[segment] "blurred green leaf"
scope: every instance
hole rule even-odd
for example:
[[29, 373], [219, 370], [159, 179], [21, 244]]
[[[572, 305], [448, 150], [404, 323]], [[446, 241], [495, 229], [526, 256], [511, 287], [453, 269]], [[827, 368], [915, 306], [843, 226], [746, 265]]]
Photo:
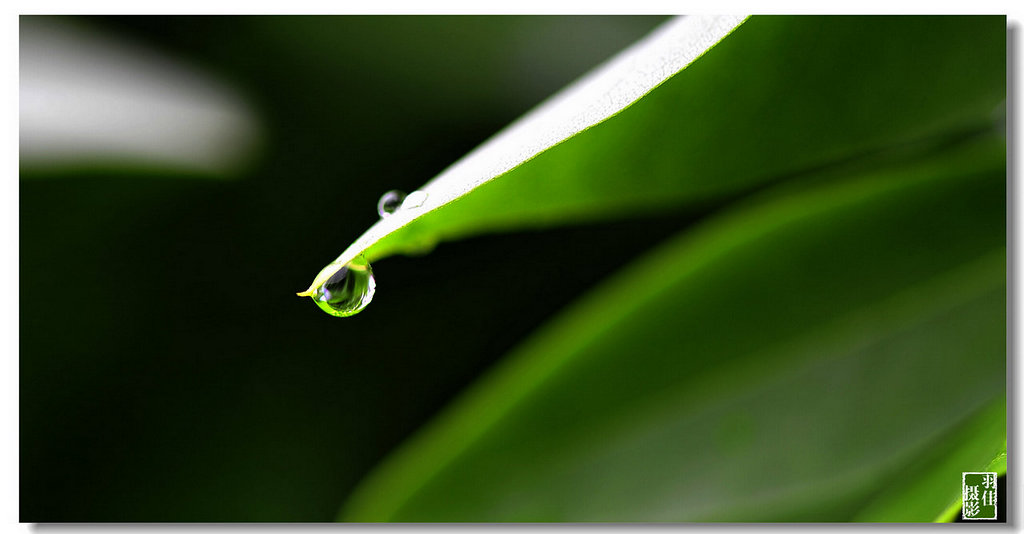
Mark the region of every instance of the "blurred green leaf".
[[[960, 492], [957, 483], [962, 472], [979, 471], [1005, 473], [1006, 397], [1001, 395], [973, 417], [934, 442], [928, 450], [895, 473], [892, 484], [873, 499], [854, 519], [858, 521], [921, 521], [929, 518], [944, 522], [954, 520], [962, 505]], [[1000, 441], [1002, 446], [994, 461], [986, 463], [986, 459], [992, 459], [993, 450], [999, 450]], [[936, 507], [944, 502], [946, 507]]]
[[802, 188], [786, 184], [732, 208], [652, 252], [585, 297], [514, 351], [493, 371], [366, 479], [345, 507], [343, 519], [359, 521], [752, 521], [935, 520], [959, 494], [959, 470], [984, 468], [1005, 444], [1005, 150], [1003, 138], [985, 137], [936, 155]]
[[[792, 174], [911, 141], [987, 125], [1005, 96], [1005, 17], [898, 17], [757, 16], [750, 18], [708, 52], [624, 111], [544, 152], [497, 179], [467, 186], [472, 192], [431, 212], [379, 223], [336, 259], [334, 271], [363, 251], [371, 261], [400, 252], [422, 251], [440, 240], [461, 238], [479, 233], [577, 223], [613, 217], [634, 216], [701, 203], [712, 203]], [[334, 273], [328, 266], [313, 287]], [[489, 145], [506, 142], [498, 136]], [[625, 78], [619, 84], [640, 83]]]

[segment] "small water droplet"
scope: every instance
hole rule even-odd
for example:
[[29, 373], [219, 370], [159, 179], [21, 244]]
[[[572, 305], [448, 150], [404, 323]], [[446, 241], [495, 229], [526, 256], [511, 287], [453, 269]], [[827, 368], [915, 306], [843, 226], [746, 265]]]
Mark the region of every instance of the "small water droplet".
[[346, 317], [358, 313], [366, 307], [372, 299], [375, 291], [375, 281], [371, 267], [362, 255], [340, 269], [315, 291], [311, 298], [327, 313], [339, 317]]
[[384, 218], [392, 214], [402, 206], [403, 202], [406, 198], [406, 194], [404, 192], [396, 190], [392, 190], [383, 194], [378, 201], [377, 210], [380, 217]]
[[428, 196], [426, 192], [417, 190], [407, 195], [401, 207], [404, 209], [417, 208], [423, 205]]

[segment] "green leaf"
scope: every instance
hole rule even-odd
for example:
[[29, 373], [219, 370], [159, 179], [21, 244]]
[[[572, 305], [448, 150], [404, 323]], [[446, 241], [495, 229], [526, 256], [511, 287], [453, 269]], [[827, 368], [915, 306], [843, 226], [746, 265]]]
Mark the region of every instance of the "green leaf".
[[[619, 112], [704, 53], [744, 20], [740, 16], [691, 16], [670, 21], [601, 66], [555, 95], [447, 169], [418, 192], [417, 202], [412, 203], [412, 194], [399, 211], [375, 224], [318, 274], [313, 283], [299, 296], [311, 296], [317, 287], [379, 240], [416, 219], [456, 200], [495, 177], [505, 173], [550, 147]], [[405, 251], [421, 250], [424, 244], [420, 239], [411, 244], [406, 239]], [[380, 257], [378, 253], [370, 253], [370, 260]]]
[[[710, 204], [798, 173], [908, 142], [987, 126], [1005, 96], [1005, 17], [753, 17], [749, 19], [693, 63], [622, 112], [550, 148], [546, 139], [561, 141], [566, 130], [547, 131], [543, 118], [552, 108], [540, 109], [525, 122], [541, 123], [520, 136], [501, 133], [422, 188], [429, 193], [427, 205], [380, 221], [320, 273], [310, 290], [360, 253], [371, 261], [397, 253], [423, 251], [440, 241], [488, 232], [554, 226]], [[614, 83], [627, 86], [650, 81], [626, 70], [627, 75]], [[562, 104], [573, 101], [570, 95], [552, 99]]]
[[[714, 218], [658, 248], [586, 296], [530, 338], [366, 479], [349, 500], [341, 518], [356, 521], [752, 521], [935, 520], [959, 492], [959, 469], [984, 467], [1006, 440], [1000, 412], [1005, 394], [1005, 147], [1003, 138], [986, 137], [937, 155], [807, 187], [779, 186]], [[876, 499], [891, 487], [893, 499], [913, 505], [911, 510], [892, 512]], [[935, 481], [936, 489], [922, 494], [911, 491], [918, 481]]]

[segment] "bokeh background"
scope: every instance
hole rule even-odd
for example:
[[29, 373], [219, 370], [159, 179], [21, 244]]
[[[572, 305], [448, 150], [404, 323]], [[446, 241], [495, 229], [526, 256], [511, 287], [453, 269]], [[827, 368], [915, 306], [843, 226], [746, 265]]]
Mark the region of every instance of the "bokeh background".
[[[378, 286], [374, 303], [353, 319], [332, 318], [294, 294], [376, 219], [376, 199], [387, 189], [413, 190], [531, 107], [658, 25], [664, 17], [22, 17], [22, 160], [20, 186], [21, 521], [331, 521], [350, 490], [372, 467], [527, 334], [629, 259], [690, 223], [699, 213], [632, 221], [485, 237], [442, 245], [424, 258], [390, 258], [374, 265]], [[215, 163], [189, 166], [188, 152], [150, 148], [119, 157], [75, 138], [56, 147], [27, 136], [26, 101], [41, 95], [26, 90], [26, 40], [39, 28], [104, 39], [112, 63], [127, 67], [126, 85], [139, 88], [151, 76], [149, 95], [204, 95], [205, 82], [219, 88], [213, 102], [246, 119], [213, 133], [230, 142], [223, 159], [204, 139], [219, 124], [204, 113], [168, 115], [179, 121], [164, 149], [177, 142]], [[143, 139], [154, 133], [127, 120], [125, 99], [114, 99], [109, 109], [92, 109], [94, 132], [118, 133], [117, 139]], [[118, 80], [69, 55], [79, 77], [101, 78], [116, 87]], [[139, 51], [163, 59], [142, 69], [117, 54]], [[57, 59], [70, 47], [48, 49], [34, 57]], [[435, 335], [459, 324], [458, 335]]]

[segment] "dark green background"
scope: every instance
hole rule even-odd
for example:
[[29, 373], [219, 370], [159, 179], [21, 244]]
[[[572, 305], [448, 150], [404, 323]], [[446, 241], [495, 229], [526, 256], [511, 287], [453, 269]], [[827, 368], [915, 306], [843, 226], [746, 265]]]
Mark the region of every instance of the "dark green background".
[[[263, 148], [244, 175], [230, 181], [118, 166], [41, 173], [23, 169], [20, 184], [21, 521], [330, 521], [349, 491], [371, 467], [526, 334], [603, 277], [701, 214], [677, 215], [658, 224], [636, 221], [475, 239], [443, 245], [424, 258], [391, 258], [374, 266], [379, 288], [374, 304], [354, 319], [334, 319], [294, 294], [376, 219], [375, 202], [384, 190], [416, 188], [533, 105], [657, 25], [663, 17], [89, 17], [72, 22], [152, 47], [227, 80], [248, 97], [264, 126]], [[435, 336], [459, 324], [457, 335]]]

